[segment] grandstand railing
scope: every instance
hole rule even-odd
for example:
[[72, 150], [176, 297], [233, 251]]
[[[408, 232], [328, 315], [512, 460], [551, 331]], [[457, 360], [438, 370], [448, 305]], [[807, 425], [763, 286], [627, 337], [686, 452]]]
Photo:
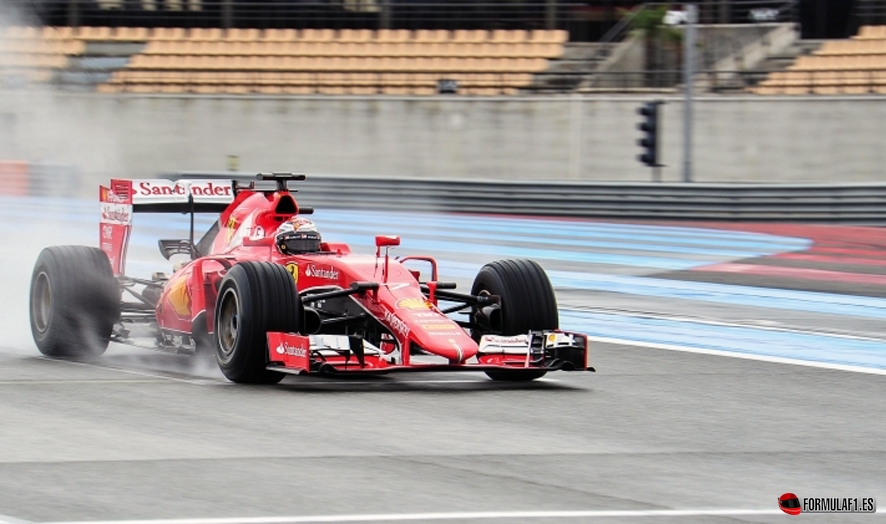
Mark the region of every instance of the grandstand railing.
[[[139, 26], [309, 28], [496, 29], [562, 29], [569, 30], [573, 41], [597, 41], [624, 18], [626, 12], [645, 3], [637, 0], [462, 0], [40, 0], [4, 0], [4, 4], [19, 9], [23, 18], [48, 25], [97, 26]], [[799, 22], [798, 0], [716, 0], [699, 2], [699, 23], [715, 23]], [[679, 9], [681, 4], [675, 1], [673, 9]]]
[[[202, 85], [239, 86], [244, 93], [262, 93], [267, 86], [303, 87], [310, 93], [322, 93], [329, 88], [360, 88], [360, 94], [384, 93], [387, 87], [437, 87], [442, 81], [449, 88], [456, 87], [456, 93], [483, 88], [486, 94], [516, 94], [576, 92], [598, 92], [675, 92], [681, 90], [682, 71], [633, 71], [603, 72], [595, 74], [592, 83], [581, 84], [588, 76], [582, 73], [558, 73], [558, 76], [575, 75], [575, 81], [560, 85], [526, 84], [515, 81], [515, 77], [528, 76], [524, 73], [465, 70], [455, 70], [440, 72], [393, 70], [388, 71], [334, 70], [293, 70], [289, 71], [194, 69], [154, 69], [139, 71], [139, 79], [115, 82], [117, 92], [144, 92], [140, 85], [181, 85], [183, 92], [199, 93]], [[769, 73], [764, 71], [699, 71], [694, 79], [700, 90], [710, 92], [744, 92], [758, 85]], [[886, 89], [886, 71], [860, 71], [855, 85], [866, 92], [878, 92], [878, 88]], [[798, 91], [813, 93], [824, 86], [841, 87], [848, 85], [839, 80], [826, 83], [819, 71], [791, 84]]]

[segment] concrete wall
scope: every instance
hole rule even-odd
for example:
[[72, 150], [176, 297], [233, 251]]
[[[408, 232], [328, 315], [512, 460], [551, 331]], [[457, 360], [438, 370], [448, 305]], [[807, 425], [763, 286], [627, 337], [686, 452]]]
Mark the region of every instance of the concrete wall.
[[[645, 97], [474, 98], [349, 98], [327, 97], [279, 98], [76, 95], [15, 91], [0, 93], [0, 158], [75, 166], [89, 183], [115, 176], [149, 177], [161, 172], [184, 170], [225, 170], [227, 155], [239, 155], [241, 170], [291, 170], [311, 173], [417, 177], [453, 177], [479, 179], [557, 179], [610, 181], [650, 181], [650, 170], [635, 160], [639, 152], [636, 109]], [[699, 182], [838, 182], [886, 180], [886, 98], [774, 97], [702, 98], [696, 103], [694, 172]], [[672, 98], [664, 108], [663, 172], [665, 181], [680, 181], [682, 157], [682, 103]]]

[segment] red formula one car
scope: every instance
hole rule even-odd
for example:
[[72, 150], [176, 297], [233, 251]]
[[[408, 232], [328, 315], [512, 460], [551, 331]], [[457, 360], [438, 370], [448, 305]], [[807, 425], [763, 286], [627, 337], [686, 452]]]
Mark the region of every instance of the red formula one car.
[[[376, 254], [354, 254], [347, 245], [322, 241], [312, 222], [303, 217], [313, 210], [299, 206], [287, 187], [289, 182], [305, 179], [304, 174], [261, 174], [249, 182], [199, 179], [114, 180], [101, 191], [100, 249], [82, 246], [46, 247], [37, 260], [31, 283], [30, 317], [34, 340], [42, 353], [52, 356], [93, 356], [103, 353], [111, 341], [179, 353], [214, 352], [222, 372], [231, 381], [245, 383], [275, 383], [288, 374], [360, 374], [402, 371], [482, 371], [495, 380], [533, 380], [552, 370], [589, 370], [587, 338], [582, 334], [558, 331], [558, 313], [553, 290], [541, 266], [529, 260], [505, 260], [486, 264], [475, 278], [470, 294], [454, 291], [455, 284], [439, 281], [436, 260], [425, 256], [389, 257], [388, 249], [399, 244], [399, 236], [376, 236]], [[170, 277], [156, 272], [150, 280], [124, 276], [124, 265], [134, 212], [167, 212], [191, 214], [190, 239], [159, 240], [160, 251], [168, 259], [177, 254], [187, 257]], [[194, 241], [194, 213], [221, 213], [218, 220], [199, 242]], [[416, 265], [428, 272], [424, 280]]]

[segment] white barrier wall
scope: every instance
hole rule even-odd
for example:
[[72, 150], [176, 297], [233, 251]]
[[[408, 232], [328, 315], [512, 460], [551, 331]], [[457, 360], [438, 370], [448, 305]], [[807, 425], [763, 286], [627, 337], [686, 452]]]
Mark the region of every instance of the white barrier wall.
[[[74, 166], [90, 184], [114, 176], [146, 177], [178, 170], [225, 170], [228, 155], [239, 155], [241, 171], [293, 170], [313, 173], [379, 176], [618, 181], [650, 181], [652, 172], [638, 162], [637, 106], [654, 97], [393, 98], [383, 97], [361, 98], [329, 97], [276, 98], [69, 94], [19, 91], [0, 92], [0, 158]], [[886, 179], [886, 98], [867, 96], [854, 98], [810, 97], [706, 97], [696, 103], [694, 171], [698, 182], [824, 182], [879, 181]], [[664, 181], [680, 181], [682, 160], [682, 106], [678, 98], [665, 98], [662, 154]]]

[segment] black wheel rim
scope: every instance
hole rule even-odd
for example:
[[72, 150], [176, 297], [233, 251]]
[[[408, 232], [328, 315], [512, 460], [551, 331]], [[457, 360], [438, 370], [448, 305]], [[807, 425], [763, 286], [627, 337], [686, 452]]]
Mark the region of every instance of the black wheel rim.
[[47, 272], [43, 271], [36, 276], [32, 293], [32, 316], [35, 327], [39, 333], [45, 333], [51, 321], [52, 313], [51, 285]]
[[239, 335], [240, 321], [240, 313], [239, 302], [236, 291], [232, 288], [228, 288], [224, 293], [220, 302], [218, 318], [216, 329], [218, 341], [218, 355], [220, 360], [227, 363], [232, 357], [236, 347]]

